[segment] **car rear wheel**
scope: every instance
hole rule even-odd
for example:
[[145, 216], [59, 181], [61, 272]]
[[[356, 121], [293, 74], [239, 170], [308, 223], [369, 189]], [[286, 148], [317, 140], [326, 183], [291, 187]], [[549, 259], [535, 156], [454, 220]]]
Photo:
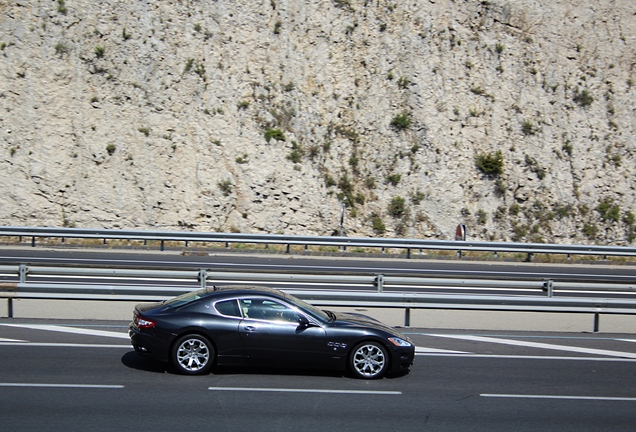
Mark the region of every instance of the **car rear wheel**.
[[209, 371], [214, 361], [215, 355], [215, 351], [210, 341], [206, 338], [200, 335], [195, 334], [191, 334], [180, 337], [173, 346], [171, 358], [174, 365], [180, 373], [191, 375], [205, 374]]
[[356, 377], [366, 379], [374, 379], [381, 378], [385, 373], [388, 367], [388, 355], [386, 349], [379, 343], [370, 341], [362, 343], [355, 347], [350, 357], [350, 366], [351, 370]]

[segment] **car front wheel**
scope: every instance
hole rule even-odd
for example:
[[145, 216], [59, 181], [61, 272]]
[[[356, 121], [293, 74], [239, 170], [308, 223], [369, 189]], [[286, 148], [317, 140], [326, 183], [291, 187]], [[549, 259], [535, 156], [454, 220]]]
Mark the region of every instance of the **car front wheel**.
[[380, 344], [376, 342], [365, 342], [355, 347], [350, 357], [350, 364], [351, 370], [356, 377], [366, 379], [374, 379], [381, 378], [385, 373], [388, 367], [388, 355], [386, 349]]
[[205, 374], [209, 371], [213, 363], [215, 355], [215, 350], [211, 343], [205, 337], [195, 334], [191, 334], [180, 337], [173, 346], [171, 358], [174, 365], [180, 373], [191, 375]]

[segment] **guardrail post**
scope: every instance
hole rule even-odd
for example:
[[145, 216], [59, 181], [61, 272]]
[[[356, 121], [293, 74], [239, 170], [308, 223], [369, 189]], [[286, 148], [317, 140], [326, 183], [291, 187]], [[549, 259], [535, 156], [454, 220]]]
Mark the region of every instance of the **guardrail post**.
[[599, 327], [600, 315], [599, 313], [595, 313], [594, 316], [594, 327], [593, 332], [596, 333], [599, 331]]
[[544, 280], [543, 285], [543, 291], [547, 293], [547, 297], [553, 297], [553, 280]]
[[33, 247], [35, 247], [36, 242], [35, 241], [35, 236], [32, 236], [31, 245]]
[[407, 248], [407, 259], [410, 259], [411, 257], [411, 249], [409, 248]]
[[406, 308], [405, 311], [405, 327], [409, 327], [410, 325], [410, 308]]
[[383, 292], [383, 274], [377, 274], [374, 281], [374, 285], [376, 286], [378, 292]]
[[8, 314], [8, 318], [13, 318], [13, 300], [12, 298], [8, 298], [7, 310]]
[[19, 282], [22, 283], [26, 283], [26, 278], [28, 271], [28, 267], [25, 265], [23, 264], [19, 266]]
[[204, 289], [206, 288], [207, 284], [207, 271], [205, 270], [200, 270], [198, 274], [198, 279], [200, 283], [201, 288]]

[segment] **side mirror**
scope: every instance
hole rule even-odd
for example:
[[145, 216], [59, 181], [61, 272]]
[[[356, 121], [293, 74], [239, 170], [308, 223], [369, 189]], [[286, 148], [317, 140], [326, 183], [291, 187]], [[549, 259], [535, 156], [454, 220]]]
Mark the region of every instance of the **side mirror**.
[[300, 326], [304, 327], [308, 327], [310, 324], [309, 320], [304, 315], [300, 315], [298, 319], [298, 322]]

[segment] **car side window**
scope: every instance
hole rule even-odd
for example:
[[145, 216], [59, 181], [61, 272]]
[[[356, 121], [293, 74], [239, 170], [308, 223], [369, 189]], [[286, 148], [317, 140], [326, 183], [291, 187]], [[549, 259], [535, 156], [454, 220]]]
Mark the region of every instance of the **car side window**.
[[231, 300], [219, 301], [214, 306], [218, 313], [225, 316], [237, 317], [241, 318], [241, 313], [236, 298]]
[[241, 299], [240, 302], [243, 315], [247, 318], [284, 323], [298, 323], [300, 315], [297, 311], [281, 303], [272, 300], [255, 298], [253, 299]]

